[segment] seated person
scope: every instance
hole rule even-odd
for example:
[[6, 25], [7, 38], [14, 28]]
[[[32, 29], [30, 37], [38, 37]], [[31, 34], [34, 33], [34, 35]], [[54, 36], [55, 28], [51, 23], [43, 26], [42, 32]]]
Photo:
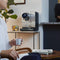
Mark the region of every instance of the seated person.
[[55, 6], [55, 14], [56, 22], [60, 22], [60, 0], [59, 1]]
[[[17, 52], [13, 50], [9, 50], [10, 46], [11, 44], [11, 46], [16, 45], [16, 40], [14, 40], [14, 39], [10, 41], [10, 45], [9, 46], [9, 42], [7, 30], [7, 26], [4, 20], [0, 17], [0, 58], [5, 56], [6, 57], [10, 56], [11, 57], [15, 60], [17, 60], [17, 57], [19, 57]], [[0, 9], [6, 9], [7, 8], [7, 4], [8, 0], [0, 0]], [[28, 60], [30, 59], [34, 60], [36, 56], [37, 59], [36, 54], [35, 55], [29, 54], [29, 56], [29, 57]], [[25, 59], [26, 60], [26, 59], [28, 56], [24, 57], [24, 59]], [[1, 60], [5, 60], [7, 59], [3, 59]], [[31, 57], [30, 58], [30, 56], [31, 56]]]
[[[10, 45], [17, 45], [16, 44], [16, 40], [12, 40], [11, 40], [9, 45], [9, 43], [8, 35], [7, 30], [7, 26], [4, 20], [0, 17], [0, 58], [5, 56], [6, 57], [10, 56], [11, 57], [15, 60], [17, 59], [18, 55], [18, 53], [17, 52], [13, 50], [9, 50], [9, 49], [11, 46]], [[0, 0], [0, 9], [6, 9], [7, 8], [7, 4], [8, 0]], [[1, 59], [4, 60], [6, 59]], [[1, 17], [1, 13], [0, 15]], [[15, 41], [15, 43], [13, 42]]]

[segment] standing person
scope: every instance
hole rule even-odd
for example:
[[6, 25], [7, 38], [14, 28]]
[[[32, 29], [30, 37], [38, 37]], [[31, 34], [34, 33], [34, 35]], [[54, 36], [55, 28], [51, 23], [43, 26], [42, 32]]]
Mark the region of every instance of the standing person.
[[[7, 30], [7, 26], [4, 20], [0, 17], [0, 55], [1, 57], [6, 56], [6, 57], [10, 56], [15, 60], [17, 59], [18, 55], [18, 53], [16, 51], [12, 50], [8, 50], [10, 47], [10, 45], [12, 45], [16, 44], [16, 41], [15, 40], [11, 40], [10, 43], [10, 44], [9, 46], [9, 42]], [[7, 4], [8, 0], [0, 0], [0, 9], [6, 9], [7, 8]], [[2, 59], [0, 60], [4, 60], [6, 59]], [[0, 13], [0, 15], [1, 15], [1, 14]]]
[[60, 0], [58, 0], [58, 2], [55, 6], [55, 14], [56, 22], [60, 22]]

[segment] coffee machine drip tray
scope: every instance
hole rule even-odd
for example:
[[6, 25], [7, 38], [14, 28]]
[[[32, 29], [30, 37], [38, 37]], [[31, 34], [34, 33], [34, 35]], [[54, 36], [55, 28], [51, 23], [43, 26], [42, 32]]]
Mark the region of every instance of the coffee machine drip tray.
[[31, 27], [23, 27], [23, 28], [19, 30], [21, 31], [34, 31], [34, 28], [33, 27], [29, 28]]

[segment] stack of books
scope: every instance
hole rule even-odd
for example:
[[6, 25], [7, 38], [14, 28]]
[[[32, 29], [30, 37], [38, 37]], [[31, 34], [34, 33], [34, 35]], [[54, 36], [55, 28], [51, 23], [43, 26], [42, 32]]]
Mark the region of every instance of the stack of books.
[[42, 54], [47, 54], [45, 55], [52, 54], [53, 53], [53, 49], [33, 49], [32, 52], [33, 52], [37, 53], [35, 52]]

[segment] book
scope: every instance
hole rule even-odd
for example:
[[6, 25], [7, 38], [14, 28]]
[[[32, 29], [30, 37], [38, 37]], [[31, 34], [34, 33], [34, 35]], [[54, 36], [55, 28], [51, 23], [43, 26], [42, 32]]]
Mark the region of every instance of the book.
[[32, 52], [36, 52], [42, 54], [47, 54], [45, 55], [52, 54], [53, 53], [53, 49], [33, 49]]

